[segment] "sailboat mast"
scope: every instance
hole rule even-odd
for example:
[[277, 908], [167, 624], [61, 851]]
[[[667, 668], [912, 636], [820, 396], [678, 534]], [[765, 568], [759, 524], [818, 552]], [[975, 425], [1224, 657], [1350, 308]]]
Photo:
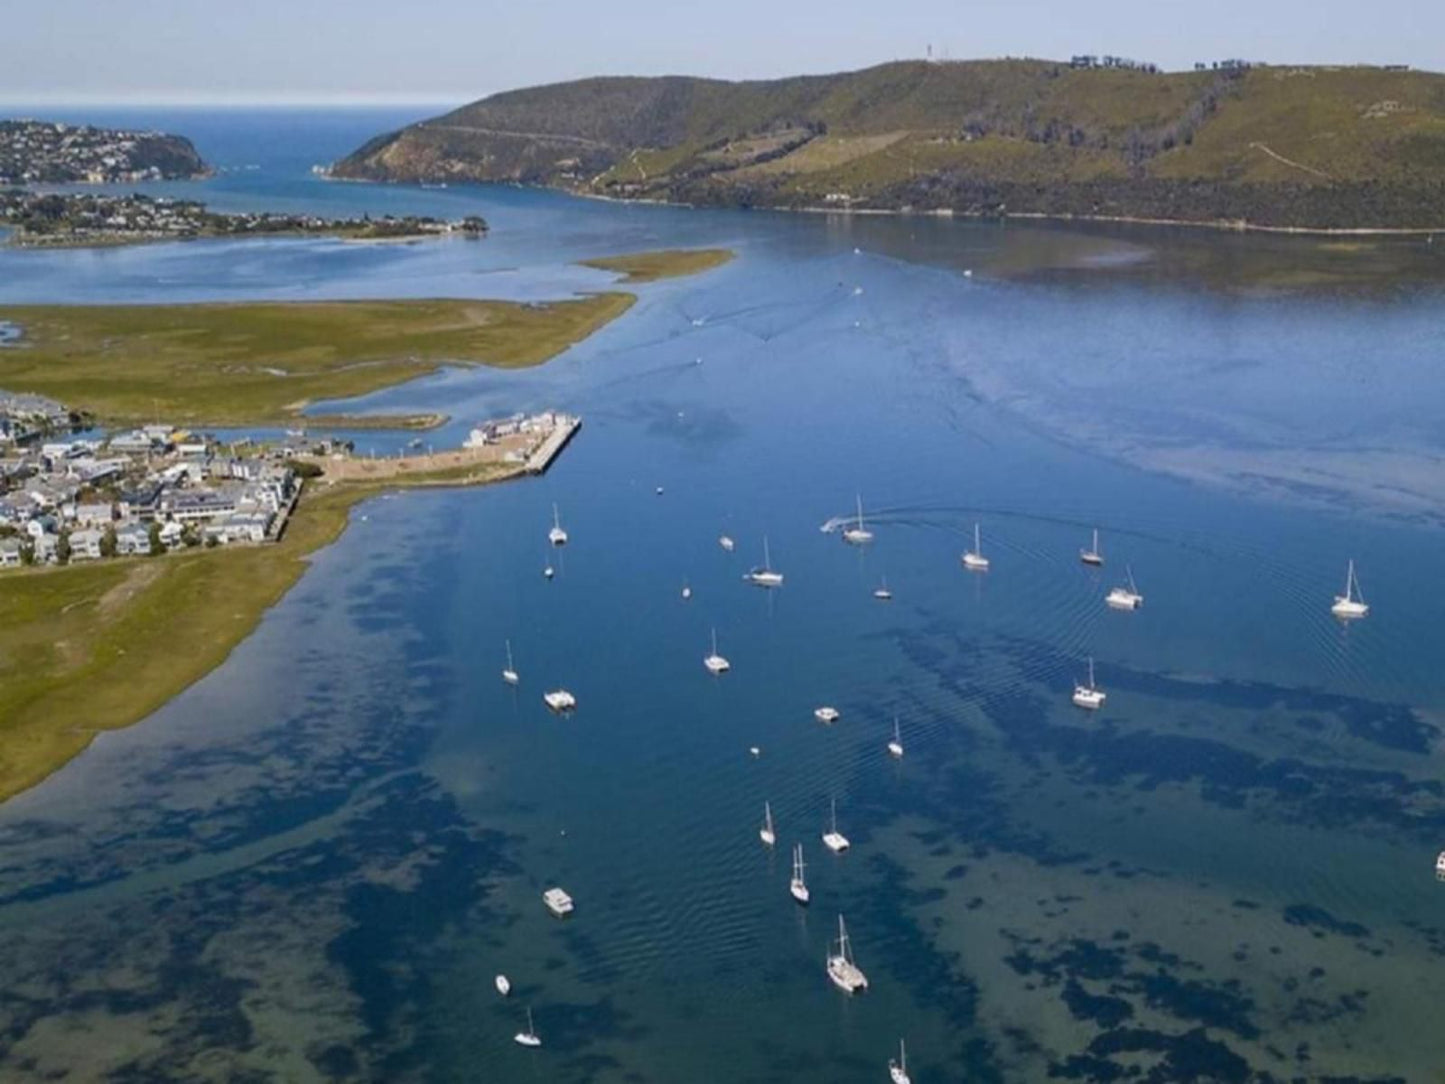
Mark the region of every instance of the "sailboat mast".
[[977, 521], [975, 524], [975, 554], [981, 554], [981, 539], [980, 526]]
[[863, 516], [861, 502], [861, 494], [857, 494], [857, 524], [860, 531], [863, 529]]

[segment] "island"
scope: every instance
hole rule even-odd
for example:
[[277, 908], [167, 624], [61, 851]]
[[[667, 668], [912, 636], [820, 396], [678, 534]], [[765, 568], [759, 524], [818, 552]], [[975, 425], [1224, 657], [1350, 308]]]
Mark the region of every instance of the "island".
[[0, 191], [0, 227], [9, 229], [9, 244], [32, 247], [81, 247], [227, 237], [333, 237], [351, 240], [404, 240], [449, 236], [477, 239], [486, 235], [489, 225], [481, 216], [473, 215], [452, 221], [426, 216], [392, 216], [333, 219], [320, 216], [275, 212], [224, 213], [209, 211], [203, 202], [135, 194], [39, 193], [13, 187]]
[[589, 196], [737, 207], [762, 207], [835, 213], [927, 212], [987, 217], [1052, 217], [1150, 221], [1245, 228], [1336, 231], [1433, 231], [1445, 228], [1445, 75], [1390, 66], [1256, 65], [1233, 59], [1200, 60], [1191, 70], [1170, 72], [1115, 56], [1078, 55], [1066, 60], [900, 61], [852, 72], [747, 82], [685, 77], [597, 78], [499, 93], [439, 117], [375, 137], [331, 168], [336, 178], [396, 182], [501, 182], [547, 186]]
[[119, 184], [204, 177], [210, 172], [191, 142], [184, 137], [151, 131], [130, 131], [34, 120], [0, 120], [0, 185], [65, 184]]
[[[0, 350], [0, 512], [0, 801], [34, 784], [84, 749], [96, 734], [140, 720], [217, 666], [303, 574], [311, 554], [340, 535], [356, 502], [397, 487], [482, 485], [543, 472], [580, 428], [581, 418], [557, 411], [479, 420], [460, 449], [411, 448], [397, 457], [358, 455], [345, 441], [304, 431], [301, 405], [388, 388], [448, 365], [538, 366], [630, 309], [633, 294], [610, 291], [542, 304], [450, 300], [149, 306], [31, 306], [0, 309], [0, 323], [17, 331]], [[659, 276], [693, 273], [723, 261], [716, 249], [704, 258], [683, 250], [600, 259], [612, 270], [647, 269]], [[204, 433], [197, 420], [238, 425], [283, 421], [298, 428], [273, 441], [225, 440]]]

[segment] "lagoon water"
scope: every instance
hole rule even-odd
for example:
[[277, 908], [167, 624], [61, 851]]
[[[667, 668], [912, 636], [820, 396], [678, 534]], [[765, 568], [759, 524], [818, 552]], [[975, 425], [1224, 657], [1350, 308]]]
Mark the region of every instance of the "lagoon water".
[[[0, 303], [444, 295], [544, 299], [611, 283], [575, 260], [661, 246], [727, 245], [739, 258], [698, 278], [644, 285], [632, 312], [547, 366], [526, 372], [456, 369], [346, 407], [447, 411], [439, 445], [500, 412], [558, 406], [584, 415], [583, 432], [545, 478], [480, 491], [412, 492], [374, 499], [225, 665], [139, 726], [106, 735], [51, 780], [0, 808], [0, 1067], [6, 1080], [864, 1081], [881, 1079], [902, 1035], [915, 1081], [1146, 1080], [1435, 1080], [1445, 1062], [1445, 888], [1431, 873], [1444, 840], [1441, 502], [1443, 254], [1422, 243], [1343, 245], [1165, 231], [692, 211], [583, 201], [516, 189], [374, 187], [320, 182], [306, 170], [406, 117], [369, 111], [103, 115], [193, 133], [222, 176], [178, 189], [221, 206], [486, 215], [488, 240], [388, 246], [268, 241], [42, 253], [0, 250]], [[841, 911], [872, 989], [851, 1001], [827, 984], [822, 960]], [[1344, 628], [1327, 611], [1354, 557], [1373, 614]], [[850, 509], [861, 492], [878, 541], [858, 551], [818, 527]], [[1109, 701], [1087, 718], [1068, 703], [1090, 655]], [[1130, 565], [1147, 600], [1138, 613], [1114, 614], [1101, 601]], [[741, 583], [766, 538], [787, 584], [771, 593]], [[813, 907], [788, 899], [788, 850], [802, 841]], [[978, 521], [992, 571], [971, 577], [958, 561]], [[835, 858], [820, 845], [830, 798], [853, 849]], [[579, 903], [565, 924], [547, 917], [539, 893], [558, 883]], [[734, 670], [714, 681], [700, 665], [713, 627]], [[580, 698], [574, 717], [550, 716], [539, 694], [563, 684]], [[530, 1004], [545, 1047], [528, 1052], [510, 1042]], [[1097, 524], [1109, 564], [1091, 572], [1076, 557]], [[554, 501], [573, 540], [556, 554], [544, 542]], [[765, 799], [777, 818], [777, 854], [756, 837]], [[508, 637], [523, 681], [515, 691], [499, 681]], [[908, 753], [897, 763], [883, 749], [897, 716]], [[843, 712], [832, 728], [812, 719], [821, 702]], [[382, 451], [404, 438], [356, 434]]]

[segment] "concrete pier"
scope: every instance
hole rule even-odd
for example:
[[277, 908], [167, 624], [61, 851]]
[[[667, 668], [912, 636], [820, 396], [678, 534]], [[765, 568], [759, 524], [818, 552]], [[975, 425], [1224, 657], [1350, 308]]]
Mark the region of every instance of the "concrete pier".
[[581, 418], [577, 416], [566, 416], [558, 415], [559, 423], [527, 459], [525, 465], [526, 473], [540, 475], [548, 469], [554, 459], [573, 437], [581, 425]]

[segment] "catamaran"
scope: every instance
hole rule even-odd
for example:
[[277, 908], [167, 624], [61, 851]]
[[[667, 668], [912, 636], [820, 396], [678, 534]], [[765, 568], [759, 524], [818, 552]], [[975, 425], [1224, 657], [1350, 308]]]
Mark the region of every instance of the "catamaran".
[[1354, 571], [1353, 559], [1348, 562], [1346, 588], [1344, 596], [1336, 596], [1330, 611], [1335, 617], [1346, 620], [1365, 617], [1369, 611], [1369, 607], [1364, 601]]
[[892, 1084], [911, 1084], [911, 1079], [907, 1073], [906, 1060], [906, 1049], [904, 1040], [900, 1037], [900, 1044], [899, 1057], [897, 1061], [889, 1059], [889, 1073]]
[[842, 990], [850, 995], [868, 987], [868, 981], [863, 971], [857, 966], [852, 957], [849, 941], [843, 918], [840, 913], [838, 948], [836, 953], [829, 951], [826, 961], [827, 972], [831, 981]]
[[892, 740], [887, 744], [887, 750], [890, 755], [895, 758], [902, 758], [904, 754], [904, 750], [902, 745], [898, 718], [895, 715], [895, 723]]
[[514, 1040], [517, 1044], [529, 1047], [540, 1047], [542, 1043], [540, 1037], [535, 1031], [530, 1006], [527, 1010], [527, 1030], [516, 1033]]
[[810, 900], [810, 893], [805, 881], [804, 873], [805, 869], [801, 843], [795, 845], [793, 856], [793, 869], [790, 884], [790, 894], [800, 904], [806, 906]]
[[703, 660], [705, 668], [714, 675], [719, 675], [730, 670], [730, 662], [718, 653], [716, 632], [715, 627], [712, 631], [712, 651]]
[[864, 523], [861, 502], [861, 493], [857, 497], [857, 517], [855, 525], [844, 530], [841, 536], [844, 542], [855, 545], [864, 545], [870, 543], [874, 540], [874, 534], [865, 528]]
[[573, 899], [562, 887], [553, 887], [545, 890], [542, 897], [545, 904], [555, 917], [562, 918], [568, 916], [575, 910], [575, 904]]
[[989, 570], [989, 560], [982, 554], [980, 526], [976, 521], [974, 535], [974, 549], [965, 552], [962, 556], [962, 564], [968, 571], [985, 572]]
[[1079, 555], [1082, 563], [1094, 566], [1102, 566], [1105, 562], [1099, 543], [1099, 533], [1096, 527], [1092, 534], [1092, 541], [1089, 549], [1081, 549]]
[[566, 544], [568, 540], [568, 533], [561, 527], [558, 508], [555, 502], [553, 506], [554, 514], [554, 524], [548, 533], [548, 540], [554, 546], [561, 546]]
[[1107, 595], [1105, 601], [1109, 607], [1119, 610], [1135, 610], [1142, 606], [1144, 598], [1138, 591], [1137, 586], [1132, 575], [1132, 569], [1126, 564], [1127, 585], [1120, 585], [1113, 588]]
[[828, 831], [823, 834], [822, 839], [826, 846], [835, 853], [841, 853], [850, 848], [850, 841], [838, 831], [836, 819], [836, 800], [831, 800], [830, 805], [831, 810], [830, 827]]
[[840, 717], [840, 712], [834, 707], [825, 705], [816, 708], [814, 712], [815, 718], [821, 723], [828, 725], [835, 723]]
[[1089, 710], [1096, 710], [1100, 708], [1106, 699], [1106, 695], [1103, 691], [1098, 689], [1095, 683], [1094, 668], [1092, 657], [1088, 659], [1088, 667], [1089, 677], [1086, 685], [1076, 683], [1071, 700], [1076, 706]]
[[771, 847], [775, 845], [776, 841], [776, 837], [769, 803], [765, 801], [765, 816], [763, 825], [759, 832], [760, 837], [762, 841], [766, 846]]
[[744, 576], [745, 580], [757, 586], [769, 588], [781, 586], [784, 581], [783, 574], [772, 569], [767, 537], [763, 538], [764, 556], [764, 561], [762, 565], [752, 569]]
[[559, 713], [565, 713], [574, 710], [578, 704], [574, 695], [565, 689], [558, 689], [544, 693], [543, 698], [547, 706], [553, 711]]
[[509, 638], [506, 642], [506, 647], [507, 663], [506, 667], [502, 672], [502, 677], [505, 683], [516, 686], [519, 682], [519, 675], [514, 666], [511, 647]]

